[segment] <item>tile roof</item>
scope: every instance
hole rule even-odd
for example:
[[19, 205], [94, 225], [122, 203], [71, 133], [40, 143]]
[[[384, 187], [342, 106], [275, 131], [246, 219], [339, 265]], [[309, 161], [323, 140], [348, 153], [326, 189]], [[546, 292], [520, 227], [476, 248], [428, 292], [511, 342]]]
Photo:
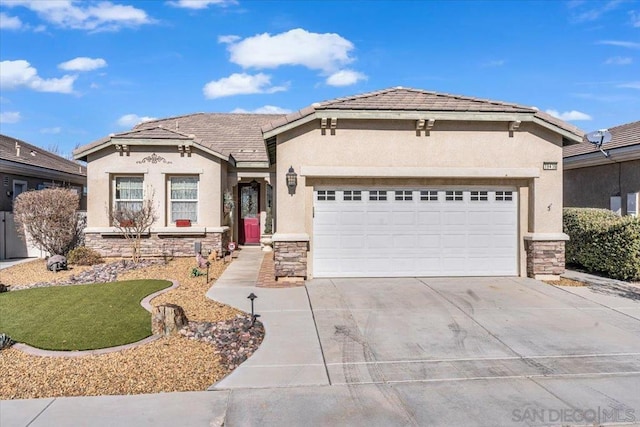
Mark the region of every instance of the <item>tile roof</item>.
[[[640, 145], [640, 121], [624, 124], [608, 129], [612, 138], [610, 142], [602, 146], [603, 149], [607, 150], [635, 145]], [[579, 144], [568, 146], [563, 149], [563, 157], [566, 158], [600, 151], [595, 145], [588, 142], [585, 135], [583, 142]]]
[[388, 111], [411, 111], [458, 112], [532, 113], [537, 117], [577, 136], [582, 136], [583, 132], [579, 128], [551, 116], [535, 108], [511, 103], [443, 93], [407, 88], [397, 87], [316, 103], [300, 111], [288, 115], [263, 127], [262, 131], [266, 132], [314, 113], [315, 111], [328, 110]]
[[265, 114], [202, 113], [156, 120], [139, 124], [133, 129], [139, 131], [161, 126], [166, 129], [174, 130], [189, 135], [193, 135], [203, 144], [216, 151], [226, 155], [232, 155], [238, 162], [264, 162], [268, 161], [265, 144], [260, 127], [284, 116], [283, 115]]
[[[21, 140], [5, 135], [0, 134], [0, 159], [8, 161], [47, 169], [66, 173], [79, 176], [86, 177], [86, 167], [57, 155], [38, 147], [27, 143]], [[16, 143], [20, 148], [20, 154], [17, 155]]]

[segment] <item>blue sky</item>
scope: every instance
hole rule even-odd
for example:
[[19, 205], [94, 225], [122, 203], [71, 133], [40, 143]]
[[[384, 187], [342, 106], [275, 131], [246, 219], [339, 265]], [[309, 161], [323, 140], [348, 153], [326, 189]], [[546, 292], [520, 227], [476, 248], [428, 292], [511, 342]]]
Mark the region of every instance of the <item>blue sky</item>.
[[46, 148], [57, 145], [63, 153], [112, 133], [128, 130], [139, 121], [197, 112], [290, 112], [323, 100], [396, 86], [401, 86], [520, 103], [548, 111], [588, 131], [640, 120], [640, 2], [631, 0], [595, 1], [281, 1], [206, 0], [144, 1], [0, 0], [0, 132]]

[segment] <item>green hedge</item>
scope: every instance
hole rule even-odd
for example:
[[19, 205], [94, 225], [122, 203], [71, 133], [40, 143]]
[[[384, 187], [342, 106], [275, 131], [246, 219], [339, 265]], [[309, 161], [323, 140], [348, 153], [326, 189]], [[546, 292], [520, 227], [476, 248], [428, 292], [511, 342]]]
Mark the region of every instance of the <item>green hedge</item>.
[[607, 209], [575, 208], [565, 208], [563, 216], [564, 232], [569, 235], [571, 239], [566, 245], [566, 262], [580, 265], [588, 271], [600, 273], [612, 278], [623, 280], [640, 280], [640, 219], [628, 216], [620, 217]]

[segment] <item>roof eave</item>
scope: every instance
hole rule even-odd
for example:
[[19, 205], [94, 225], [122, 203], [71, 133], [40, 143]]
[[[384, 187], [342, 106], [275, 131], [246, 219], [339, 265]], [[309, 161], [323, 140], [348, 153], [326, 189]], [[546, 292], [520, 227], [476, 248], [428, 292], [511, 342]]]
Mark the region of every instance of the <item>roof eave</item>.
[[640, 144], [627, 146], [606, 150], [608, 157], [599, 151], [572, 156], [568, 156], [563, 159], [563, 166], [564, 170], [567, 170], [600, 165], [609, 164], [616, 162], [639, 160], [640, 158]]
[[532, 122], [560, 134], [563, 138], [563, 145], [569, 145], [582, 142], [582, 135], [578, 135], [549, 122], [543, 120], [536, 116], [534, 112], [485, 112], [463, 111], [381, 110], [353, 110], [331, 109], [319, 109], [308, 115], [263, 132], [263, 137], [267, 139], [317, 119], [327, 118], [348, 119], [389, 119], [410, 120], [427, 119], [455, 121], [495, 121], [506, 122], [513, 121]]
[[211, 149], [205, 145], [192, 140], [182, 139], [138, 139], [118, 138], [110, 137], [108, 140], [101, 144], [89, 148], [83, 151], [74, 151], [74, 159], [87, 161], [88, 155], [102, 150], [110, 146], [119, 145], [142, 146], [172, 146], [181, 145], [194, 146], [203, 151], [221, 159], [230, 162], [230, 157]]

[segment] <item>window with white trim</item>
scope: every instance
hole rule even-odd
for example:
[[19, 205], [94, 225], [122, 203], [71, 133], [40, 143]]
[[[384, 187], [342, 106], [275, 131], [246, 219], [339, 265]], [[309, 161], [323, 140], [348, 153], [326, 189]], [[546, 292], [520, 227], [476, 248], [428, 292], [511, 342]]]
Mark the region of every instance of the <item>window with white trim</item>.
[[463, 201], [463, 191], [451, 191], [451, 190], [445, 192], [445, 200], [448, 201]]
[[409, 190], [396, 190], [395, 193], [395, 200], [398, 201], [409, 201], [413, 200], [413, 191]]
[[179, 219], [186, 219], [191, 221], [191, 223], [197, 223], [198, 215], [198, 177], [194, 176], [175, 176], [169, 178], [169, 187], [170, 219], [171, 223], [175, 223]]
[[470, 200], [473, 201], [488, 201], [488, 191], [471, 191], [470, 194]]
[[420, 193], [420, 200], [423, 201], [438, 201], [438, 191], [436, 190], [421, 190]]
[[320, 201], [335, 201], [335, 191], [333, 190], [318, 190], [317, 193], [317, 200]]
[[498, 201], [512, 201], [513, 199], [513, 192], [511, 191], [496, 191], [495, 194], [495, 200]]
[[358, 201], [362, 200], [361, 194], [361, 190], [344, 190], [343, 195], [343, 200], [346, 201]]
[[387, 191], [385, 190], [370, 190], [369, 193], [369, 200], [372, 201], [386, 201], [387, 199]]
[[113, 192], [114, 198], [114, 208], [115, 212], [136, 212], [142, 210], [144, 193], [143, 188], [143, 177], [139, 176], [116, 176], [113, 182], [114, 188]]

